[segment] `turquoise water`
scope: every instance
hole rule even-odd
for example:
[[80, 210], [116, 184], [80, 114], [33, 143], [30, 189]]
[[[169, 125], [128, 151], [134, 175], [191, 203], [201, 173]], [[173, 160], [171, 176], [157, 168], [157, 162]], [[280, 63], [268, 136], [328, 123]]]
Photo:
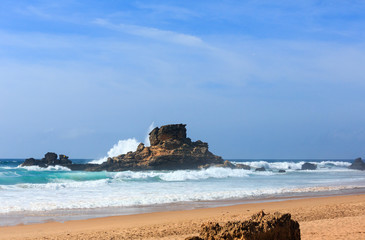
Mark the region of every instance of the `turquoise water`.
[[[84, 210], [91, 211], [99, 209], [117, 208], [133, 213], [133, 209], [148, 206], [161, 206], [175, 204], [192, 204], [205, 201], [245, 200], [312, 195], [319, 193], [328, 194], [346, 191], [354, 191], [365, 187], [365, 172], [347, 169], [352, 160], [231, 160], [235, 163], [244, 163], [254, 168], [265, 167], [267, 172], [256, 172], [252, 170], [217, 168], [212, 168], [200, 170], [158, 171], [147, 171], [135, 172], [131, 171], [117, 172], [91, 172], [73, 171], [59, 166], [42, 169], [38, 167], [29, 167], [23, 168], [17, 167], [24, 159], [1, 159], [0, 164], [0, 216], [25, 215], [30, 213], [37, 214], [53, 211], [77, 211]], [[299, 170], [302, 164], [307, 161], [318, 164], [318, 170], [306, 171]], [[79, 159], [72, 162], [83, 163], [90, 161]], [[278, 173], [279, 169], [287, 170], [285, 173]]]

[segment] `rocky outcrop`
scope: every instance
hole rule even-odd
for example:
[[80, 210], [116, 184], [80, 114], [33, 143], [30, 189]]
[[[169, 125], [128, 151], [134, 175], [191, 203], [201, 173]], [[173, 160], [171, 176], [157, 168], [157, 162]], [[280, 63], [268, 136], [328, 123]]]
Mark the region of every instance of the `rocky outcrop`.
[[104, 163], [91, 169], [95, 171], [100, 170], [114, 171], [131, 170], [165, 170], [188, 169], [196, 169], [202, 166], [209, 165], [215, 165], [226, 164], [228, 167], [231, 163], [225, 163], [222, 158], [211, 153], [208, 149], [208, 144], [199, 140], [194, 143], [186, 134], [186, 124], [174, 124], [172, 125], [166, 125], [152, 130], [149, 135], [151, 146], [147, 148], [142, 142], [137, 148], [136, 152], [129, 152], [116, 157], [110, 158]]
[[349, 166], [350, 169], [361, 170], [363, 170], [364, 172], [365, 168], [365, 162], [360, 158], [356, 158], [358, 159], [355, 159], [353, 163]]
[[186, 124], [174, 124], [172, 125], [166, 125], [152, 130], [149, 135], [151, 146], [147, 147], [142, 143], [138, 146], [136, 151], [120, 155], [112, 158], [108, 158], [107, 162], [100, 164], [74, 164], [64, 155], [60, 155], [58, 160], [56, 153], [47, 153], [42, 160], [36, 160], [32, 158], [26, 160], [21, 166], [37, 166], [44, 167], [58, 165], [70, 168], [72, 170], [99, 171], [104, 171], [147, 170], [166, 170], [189, 169], [196, 169], [202, 166], [209, 166], [236, 167], [231, 162], [225, 161], [220, 157], [215, 155], [208, 150], [208, 144], [199, 140], [194, 142], [186, 136]]
[[307, 162], [303, 164], [301, 168], [301, 170], [315, 170], [317, 169], [317, 165], [315, 164], [309, 163]]
[[262, 211], [257, 214], [253, 215], [249, 221], [243, 221], [229, 222], [223, 225], [214, 222], [210, 222], [202, 225], [200, 236], [197, 236], [186, 238], [186, 240], [219, 240], [223, 239], [238, 240], [246, 239], [245, 240], [301, 240], [299, 223], [291, 219], [291, 215], [289, 213], [283, 214], [278, 213], [270, 214], [266, 214]]
[[21, 165], [22, 166], [34, 166], [45, 167], [59, 165], [63, 166], [72, 164], [72, 161], [68, 159], [68, 156], [60, 154], [58, 159], [57, 153], [49, 152], [45, 154], [45, 157], [40, 160], [37, 160], [33, 158], [29, 158], [24, 161]]

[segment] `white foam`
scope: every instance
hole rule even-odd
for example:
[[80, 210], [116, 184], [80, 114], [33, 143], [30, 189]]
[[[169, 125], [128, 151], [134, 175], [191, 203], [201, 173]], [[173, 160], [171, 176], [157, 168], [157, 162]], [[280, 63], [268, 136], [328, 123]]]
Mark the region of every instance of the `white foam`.
[[37, 166], [20, 166], [20, 165], [16, 168], [21, 168], [25, 169], [29, 171], [72, 171], [69, 168], [62, 166], [57, 165], [53, 166], [49, 166], [46, 168], [41, 167]]
[[52, 182], [44, 184], [32, 184], [28, 183], [24, 184], [9, 185], [8, 188], [17, 189], [17, 188], [26, 189], [35, 189], [40, 190], [38, 189], [49, 190], [56, 190], [68, 188], [68, 189], [75, 188], [77, 189], [99, 187], [103, 187], [108, 184], [111, 181], [107, 179], [94, 180], [90, 181], [81, 181], [67, 180], [63, 179], [62, 182]]
[[[236, 199], [248, 197], [257, 197], [270, 195], [295, 193], [318, 192], [348, 189], [356, 188], [358, 186], [346, 186], [324, 187], [318, 186], [298, 188], [277, 188], [273, 187], [238, 189], [233, 189], [227, 188], [227, 190], [220, 188], [208, 190], [199, 186], [193, 185], [183, 188], [177, 184], [174, 188], [164, 188], [156, 189], [154, 185], [147, 188], [141, 189], [134, 186], [125, 189], [123, 186], [104, 188], [106, 187], [94, 186], [88, 190], [80, 188], [76, 189], [59, 188], [53, 189], [37, 189], [37, 196], [34, 195], [34, 189], [29, 189], [23, 192], [20, 196], [9, 201], [2, 201], [0, 208], [0, 213], [7, 213], [21, 211], [42, 211], [60, 209], [83, 209], [107, 207], [118, 207], [143, 206], [157, 204], [164, 204], [181, 202], [219, 200], [228, 199]], [[4, 197], [11, 198], [11, 193]]]
[[[279, 169], [288, 170], [300, 170], [302, 166], [306, 161], [295, 162], [291, 161], [279, 161], [275, 162], [259, 161], [247, 161], [245, 162], [233, 162], [235, 163], [244, 164], [254, 168], [259, 168], [263, 167], [268, 170], [281, 170]], [[318, 168], [330, 169], [333, 168], [346, 168], [351, 165], [351, 163], [342, 161], [327, 161], [315, 162], [307, 161], [309, 162], [317, 165]]]
[[93, 163], [100, 164], [104, 162], [106, 162], [109, 157], [114, 157], [123, 154], [125, 154], [131, 151], [135, 151], [137, 148], [140, 142], [136, 139], [134, 138], [128, 138], [130, 139], [123, 140], [119, 140], [117, 144], [113, 145], [113, 147], [108, 151], [107, 156], [104, 157], [100, 159], [91, 161], [90, 163]]
[[199, 170], [188, 170], [166, 171], [157, 171], [135, 172], [131, 171], [119, 172], [113, 177], [116, 179], [126, 179], [124, 180], [135, 179], [133, 180], [140, 179], [155, 178], [157, 177], [163, 181], [171, 182], [176, 181], [198, 180], [202, 180], [210, 178], [215, 178], [220, 179], [218, 178], [243, 177], [248, 177], [248, 171], [241, 169], [219, 168], [215, 167], [211, 167], [211, 168]]

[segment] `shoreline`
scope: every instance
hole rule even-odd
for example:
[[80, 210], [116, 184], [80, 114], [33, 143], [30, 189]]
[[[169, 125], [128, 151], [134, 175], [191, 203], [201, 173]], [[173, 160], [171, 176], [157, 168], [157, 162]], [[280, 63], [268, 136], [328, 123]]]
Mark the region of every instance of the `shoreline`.
[[221, 207], [225, 207], [237, 205], [256, 204], [274, 202], [281, 202], [291, 200], [297, 200], [311, 198], [316, 198], [338, 196], [343, 196], [365, 194], [365, 188], [351, 188], [349, 189], [344, 189], [328, 191], [309, 192], [269, 195], [263, 196], [249, 197], [241, 199], [228, 199], [216, 200], [198, 201], [171, 203], [165, 204], [139, 206], [123, 207], [111, 207], [84, 209], [63, 209], [44, 211], [30, 211], [10, 213], [0, 213], [0, 227], [9, 227], [13, 226], [38, 224], [50, 222], [60, 222], [60, 223], [77, 220], [84, 220], [117, 216], [125, 216], [159, 212], [180, 211]]
[[208, 221], [216, 221], [220, 222], [247, 219], [253, 214], [261, 210], [268, 212], [278, 211], [283, 213], [288, 212], [292, 214], [293, 219], [299, 221], [303, 239], [335, 239], [341, 236], [348, 236], [348, 239], [365, 239], [365, 193], [360, 194], [319, 197], [311, 197], [278, 201], [240, 204], [225, 206], [188, 210], [164, 211], [149, 213], [105, 217], [82, 220], [72, 220], [64, 222], [52, 222], [23, 225], [0, 227], [0, 239], [44, 239], [48, 238], [67, 239], [110, 239], [114, 237], [118, 239], [181, 239], [198, 233], [201, 223]]

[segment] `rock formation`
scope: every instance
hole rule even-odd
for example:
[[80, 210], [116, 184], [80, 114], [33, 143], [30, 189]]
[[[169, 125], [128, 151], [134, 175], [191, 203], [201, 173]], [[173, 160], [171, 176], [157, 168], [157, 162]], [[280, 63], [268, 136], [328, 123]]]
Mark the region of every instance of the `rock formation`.
[[63, 166], [67, 165], [72, 164], [72, 161], [68, 159], [68, 156], [64, 155], [59, 155], [59, 160], [57, 154], [52, 152], [49, 152], [45, 154], [45, 157], [40, 160], [37, 160], [33, 158], [29, 158], [24, 161], [21, 165], [22, 166], [33, 166], [35, 165], [41, 167], [45, 167], [59, 165]]
[[315, 170], [317, 169], [317, 165], [315, 164], [309, 163], [307, 162], [303, 164], [301, 168], [301, 170]]
[[[222, 158], [211, 153], [208, 149], [208, 144], [199, 140], [193, 143], [191, 139], [186, 137], [186, 124], [174, 124], [172, 125], [166, 125], [159, 128], [157, 127], [150, 132], [149, 137], [151, 147], [146, 147], [142, 142], [137, 148], [136, 152], [129, 152], [116, 157], [110, 158], [104, 163], [91, 170], [123, 171], [124, 170], [165, 170], [188, 169], [198, 169], [200, 166], [216, 164], [225, 164]], [[227, 165], [232, 164], [228, 162]]]
[[361, 170], [363, 170], [364, 172], [365, 168], [365, 162], [360, 158], [356, 158], [358, 159], [355, 159], [353, 163], [349, 166], [350, 169]]
[[147, 170], [166, 170], [189, 169], [196, 169], [202, 166], [218, 166], [235, 168], [236, 166], [228, 161], [224, 161], [221, 157], [215, 155], [208, 150], [208, 144], [199, 140], [194, 142], [186, 136], [186, 124], [174, 124], [172, 125], [166, 125], [159, 128], [157, 127], [150, 132], [149, 137], [151, 146], [147, 147], [141, 142], [135, 152], [130, 152], [112, 158], [108, 158], [107, 162], [100, 164], [74, 164], [64, 155], [60, 155], [58, 160], [56, 153], [47, 153], [45, 157], [41, 160], [36, 160], [32, 158], [26, 160], [21, 166], [30, 166], [34, 165], [44, 167], [58, 165], [64, 166], [74, 170], [97, 171], [104, 171]]
[[241, 239], [250, 240], [301, 240], [300, 233], [299, 223], [291, 219], [291, 215], [289, 213], [285, 214], [276, 213], [272, 214], [266, 214], [262, 211], [257, 214], [253, 215], [249, 221], [243, 221], [229, 222], [223, 225], [217, 223], [211, 222], [202, 225], [200, 236], [197, 236], [186, 238], [186, 240], [219, 240], [224, 239], [237, 240]]

